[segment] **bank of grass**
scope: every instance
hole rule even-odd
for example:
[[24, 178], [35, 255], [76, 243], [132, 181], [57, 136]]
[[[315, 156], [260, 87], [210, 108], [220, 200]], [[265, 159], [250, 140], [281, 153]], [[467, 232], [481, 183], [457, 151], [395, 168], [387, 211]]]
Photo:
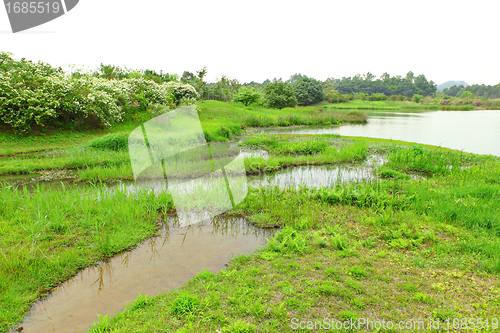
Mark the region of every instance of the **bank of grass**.
[[49, 290], [74, 275], [81, 269], [136, 245], [146, 238], [155, 234], [158, 227], [158, 212], [163, 212], [173, 207], [169, 197], [151, 195], [144, 192], [135, 194], [128, 194], [119, 191], [111, 193], [98, 188], [66, 188], [60, 191], [38, 187], [31, 193], [0, 183], [0, 326], [0, 332], [20, 321], [34, 301], [46, 295]]
[[314, 106], [302, 107], [286, 108], [279, 110], [256, 106], [245, 107], [239, 104], [225, 103], [214, 101], [201, 101], [198, 103], [200, 119], [208, 141], [212, 139], [218, 141], [230, 138], [233, 134], [235, 128], [260, 127], [280, 127], [304, 125], [336, 125], [346, 123], [366, 123], [368, 117], [363, 113], [350, 110], [330, 111]]
[[329, 103], [324, 101], [315, 105], [328, 110], [354, 110], [352, 109], [361, 110], [390, 110], [394, 111], [401, 110], [444, 110], [449, 111], [453, 110], [460, 111], [468, 111], [477, 109], [472, 104], [460, 105], [451, 105], [449, 106], [437, 104], [429, 104], [417, 103], [410, 101], [375, 101], [353, 100], [341, 103]]
[[[364, 141], [352, 142], [347, 143], [338, 136], [329, 136], [317, 137], [297, 135], [270, 135], [262, 134], [247, 137], [241, 144], [243, 146], [268, 150], [271, 155], [267, 158], [257, 157], [245, 158], [245, 165], [247, 174], [252, 174], [264, 172], [274, 172], [287, 167], [303, 165], [314, 165], [331, 164], [362, 161], [368, 154], [368, 147]], [[335, 142], [343, 142], [339, 145]]]
[[[226, 141], [235, 135], [241, 134], [242, 129], [249, 127], [276, 126], [311, 125], [329, 125], [347, 123], [365, 123], [367, 118], [365, 114], [358, 112], [342, 111], [328, 111], [314, 106], [306, 107], [285, 108], [281, 110], [255, 106], [251, 107], [216, 101], [198, 101], [197, 106], [200, 119], [207, 141]], [[22, 153], [59, 149], [63, 149], [85, 144], [100, 137], [113, 133], [128, 134], [143, 122], [155, 116], [146, 112], [137, 115], [136, 120], [116, 124], [106, 129], [82, 130], [73, 127], [56, 129], [40, 128], [28, 136], [16, 134], [6, 127], [2, 127], [0, 133], [0, 156], [12, 155]]]
[[[39, 153], [33, 153], [7, 157], [0, 160], [0, 174], [19, 173], [28, 173], [43, 170], [68, 169], [78, 169], [76, 172], [80, 180], [98, 182], [96, 181], [130, 180], [134, 179], [127, 148], [128, 138], [127, 134], [117, 133], [94, 139], [84, 144], [70, 148]], [[271, 154], [270, 159], [254, 158], [245, 158], [247, 173], [253, 173], [263, 170], [271, 172], [287, 166], [314, 164], [323, 164], [360, 161], [367, 155], [367, 149], [360, 139], [356, 145], [347, 144], [347, 141], [336, 136], [324, 136], [319, 140], [311, 136], [293, 135], [259, 135], [247, 137], [241, 144], [247, 147], [269, 149]], [[276, 141], [276, 145], [270, 143]]]
[[[346, 163], [353, 163], [364, 160], [368, 153], [368, 147], [361, 138], [357, 141], [343, 139], [334, 135], [327, 135], [319, 138], [306, 135], [256, 135], [247, 137], [242, 141], [241, 146], [246, 148], [257, 149], [264, 149], [269, 150], [269, 158], [255, 157], [245, 157], [245, 168], [247, 174], [259, 174], [263, 172], [272, 173], [288, 167], [303, 165], [316, 165]], [[80, 180], [96, 182], [100, 181], [127, 180], [134, 180], [131, 166], [124, 164], [117, 166], [102, 166], [78, 170], [77, 173]]]
[[[268, 247], [249, 256], [241, 256], [220, 274], [203, 273], [179, 290], [153, 297], [142, 296], [114, 319], [104, 318], [95, 331], [148, 331], [156, 327], [161, 330], [208, 331], [222, 330], [287, 331], [291, 318], [311, 318], [309, 313], [341, 319], [358, 317], [394, 319], [419, 318], [490, 317], [500, 312], [498, 299], [500, 264], [500, 164], [498, 158], [470, 155], [471, 159], [460, 159], [460, 164], [446, 172], [431, 168], [426, 179], [410, 180], [385, 180], [375, 183], [360, 183], [320, 189], [251, 189], [246, 199], [232, 213], [245, 215], [255, 226], [266, 227], [280, 225], [284, 230], [270, 241]], [[20, 320], [35, 300], [61, 281], [75, 274], [77, 270], [132, 246], [156, 232], [158, 214], [172, 207], [168, 197], [156, 197], [143, 193], [127, 198], [123, 192], [96, 194], [93, 189], [40, 190], [30, 194], [3, 185], [0, 189], [0, 241], [1, 287], [0, 327], [3, 331]], [[398, 173], [410, 172], [404, 166], [422, 162], [422, 158], [414, 154], [412, 148], [390, 148], [385, 142], [384, 151], [397, 151], [410, 157], [401, 160], [390, 155], [388, 164]], [[435, 164], [448, 165], [450, 155], [434, 153], [424, 155]], [[315, 141], [332, 143], [339, 138], [323, 135]], [[295, 155], [309, 158], [318, 154]]]
[[[293, 332], [297, 321], [321, 321], [325, 318], [342, 321], [363, 318], [375, 321], [422, 321], [427, 325], [430, 320], [449, 324], [450, 329], [459, 331], [463, 328], [451, 325], [465, 318], [483, 318], [483, 329], [488, 318], [490, 332], [498, 330], [500, 307], [500, 164], [498, 158], [479, 157], [467, 168], [451, 168], [449, 172], [431, 171], [428, 179], [399, 180], [385, 180], [375, 183], [352, 184], [329, 189], [287, 189], [269, 188], [253, 189], [236, 211], [246, 215], [255, 224], [263, 227], [281, 225], [282, 229], [269, 241], [267, 246], [249, 255], [235, 257], [228, 268], [217, 273], [205, 271], [180, 288], [157, 296], [141, 296], [127, 305], [127, 310], [118, 314], [115, 318], [102, 317], [91, 332], [137, 332], [160, 331], [185, 332], [199, 331], [208, 332]], [[424, 328], [412, 327], [409, 332]], [[443, 166], [449, 162], [444, 155]], [[363, 327], [352, 331], [367, 330]]]
[[0, 157], [11, 156], [12, 155], [63, 149], [86, 143], [94, 139], [113, 133], [129, 133], [140, 123], [128, 122], [114, 125], [113, 127], [105, 129], [81, 130], [77, 128], [58, 128], [60, 129], [49, 128], [38, 130], [29, 135], [16, 134], [6, 127], [0, 128]]
[[[263, 172], [273, 172], [290, 166], [307, 165], [316, 165], [360, 161], [370, 154], [386, 154], [393, 153], [404, 147], [414, 146], [414, 143], [392, 140], [356, 137], [343, 137], [328, 134], [320, 135], [297, 134], [291, 135], [254, 135], [245, 137], [240, 145], [244, 148], [269, 150], [271, 156], [267, 159], [254, 157], [245, 159], [245, 164], [248, 175]], [[94, 139], [82, 145], [66, 149], [7, 157], [0, 160], [0, 174], [13, 173], [27, 173], [42, 170], [67, 169], [78, 169], [75, 171], [80, 181], [105, 182], [117, 180], [134, 180], [127, 149], [128, 135], [117, 133]], [[418, 145], [423, 149], [429, 149], [433, 151], [449, 151], [445, 148], [438, 148], [428, 145]]]

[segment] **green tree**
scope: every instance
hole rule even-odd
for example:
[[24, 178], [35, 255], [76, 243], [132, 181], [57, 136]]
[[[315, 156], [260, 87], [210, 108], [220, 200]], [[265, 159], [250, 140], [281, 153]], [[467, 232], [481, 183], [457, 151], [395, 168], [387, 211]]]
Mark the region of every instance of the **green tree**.
[[322, 82], [306, 76], [302, 76], [293, 83], [292, 87], [296, 94], [297, 101], [299, 105], [310, 105], [319, 102], [323, 99], [323, 86]]
[[100, 71], [95, 74], [95, 76], [105, 78], [109, 80], [116, 80], [121, 79], [126, 77], [126, 74], [124, 70], [117, 66], [111, 65], [105, 65], [101, 63], [99, 70]]
[[297, 73], [291, 76], [290, 77], [286, 82], [291, 83], [293, 83], [303, 77], [300, 73]]
[[251, 104], [258, 102], [261, 98], [262, 97], [260, 93], [253, 88], [249, 87], [249, 88], [242, 86], [244, 87], [241, 87], [237, 95], [234, 97], [233, 102], [238, 102], [244, 104], [246, 107]]
[[196, 71], [197, 75], [197, 85], [196, 87], [198, 92], [201, 92], [203, 87], [206, 83], [204, 80], [205, 75], [206, 77], [207, 71], [207, 67], [205, 67], [201, 69]]
[[472, 92], [468, 91], [463, 91], [460, 96], [460, 98], [475, 99], [476, 97]]
[[285, 82], [279, 81], [274, 81], [276, 82], [267, 83], [263, 88], [265, 102], [271, 107], [281, 109], [287, 107], [294, 107], [297, 103], [296, 95], [295, 91], [290, 84]]

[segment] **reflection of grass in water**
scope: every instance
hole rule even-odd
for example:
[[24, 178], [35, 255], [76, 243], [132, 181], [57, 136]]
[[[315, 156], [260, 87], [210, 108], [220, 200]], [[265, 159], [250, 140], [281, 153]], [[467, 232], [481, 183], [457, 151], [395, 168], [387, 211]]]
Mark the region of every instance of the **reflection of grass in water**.
[[[150, 260], [155, 260], [160, 253], [162, 247], [171, 240], [171, 233], [173, 229], [181, 228], [184, 232], [182, 244], [191, 236], [196, 234], [205, 235], [207, 227], [210, 230], [210, 237], [221, 236], [235, 238], [242, 238], [250, 237], [257, 238], [266, 235], [270, 237], [274, 232], [253, 227], [242, 218], [238, 216], [216, 216], [209, 220], [186, 227], [182, 227], [177, 216], [173, 215], [168, 218], [168, 223], [160, 222], [164, 219], [159, 217], [158, 221], [163, 227], [163, 231], [161, 236], [154, 236], [150, 238], [143, 244], [147, 246], [151, 255]], [[114, 270], [120, 265], [127, 267], [134, 250], [131, 250], [117, 255], [110, 260], [101, 261], [97, 266], [93, 266], [86, 268], [98, 274], [98, 277], [92, 285], [97, 285], [100, 291], [105, 285], [106, 280], [111, 281]], [[113, 266], [111, 261], [113, 259]]]

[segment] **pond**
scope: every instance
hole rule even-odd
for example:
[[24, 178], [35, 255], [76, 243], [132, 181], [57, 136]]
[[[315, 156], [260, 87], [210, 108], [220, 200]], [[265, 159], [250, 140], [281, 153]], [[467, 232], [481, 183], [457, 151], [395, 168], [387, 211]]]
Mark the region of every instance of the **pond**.
[[414, 142], [450, 148], [472, 153], [500, 156], [500, 111], [483, 110], [479, 111], [415, 111], [408, 112], [372, 111], [368, 112], [368, 124], [363, 124], [321, 127], [283, 128], [284, 129], [261, 130], [262, 133], [324, 134], [339, 134], [343, 136], [355, 136], [379, 138]]

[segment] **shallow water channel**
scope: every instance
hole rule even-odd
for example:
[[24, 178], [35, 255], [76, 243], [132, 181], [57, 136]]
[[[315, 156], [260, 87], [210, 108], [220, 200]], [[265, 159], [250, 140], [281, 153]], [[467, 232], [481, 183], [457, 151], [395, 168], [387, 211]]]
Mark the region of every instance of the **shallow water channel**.
[[[35, 304], [30, 314], [18, 325], [24, 328], [23, 332], [80, 332], [88, 330], [97, 319], [97, 314], [107, 314], [111, 316], [125, 309], [125, 304], [137, 298], [139, 293], [153, 295], [161, 293], [180, 286], [194, 277], [201, 270], [217, 271], [222, 270], [234, 255], [248, 253], [267, 243], [265, 239], [271, 237], [277, 230], [256, 228], [240, 218], [227, 218], [218, 216], [204, 223], [181, 228], [177, 226], [172, 217], [161, 230], [161, 236], [149, 239], [131, 251], [127, 251], [95, 266], [84, 269], [71, 279], [58, 287], [49, 297]], [[262, 186], [299, 187], [333, 186], [338, 183], [375, 180], [373, 169], [385, 162], [384, 156], [369, 156], [365, 162], [351, 165], [304, 166], [287, 168], [271, 174], [247, 176], [248, 187]], [[35, 186], [56, 189], [69, 186], [84, 187], [94, 185], [75, 181], [71, 179], [39, 182], [33, 176], [18, 178], [0, 177], [0, 179], [33, 192]], [[107, 185], [108, 191], [123, 187], [129, 192], [135, 192], [134, 182], [121, 182]], [[259, 156], [266, 156], [261, 151]]]
[[231, 258], [238, 254], [246, 254], [265, 244], [265, 238], [272, 237], [276, 229], [262, 229], [253, 227], [242, 218], [229, 218], [217, 217], [208, 222], [177, 229], [172, 218], [161, 230], [161, 236], [151, 238], [133, 250], [125, 252], [93, 267], [86, 268], [71, 279], [61, 285], [46, 299], [36, 303], [30, 315], [19, 325], [24, 328], [23, 332], [80, 332], [88, 330], [97, 319], [96, 313], [112, 315], [125, 309], [124, 305], [135, 299], [140, 294], [155, 295], [181, 286], [205, 269], [215, 272], [224, 268]]

